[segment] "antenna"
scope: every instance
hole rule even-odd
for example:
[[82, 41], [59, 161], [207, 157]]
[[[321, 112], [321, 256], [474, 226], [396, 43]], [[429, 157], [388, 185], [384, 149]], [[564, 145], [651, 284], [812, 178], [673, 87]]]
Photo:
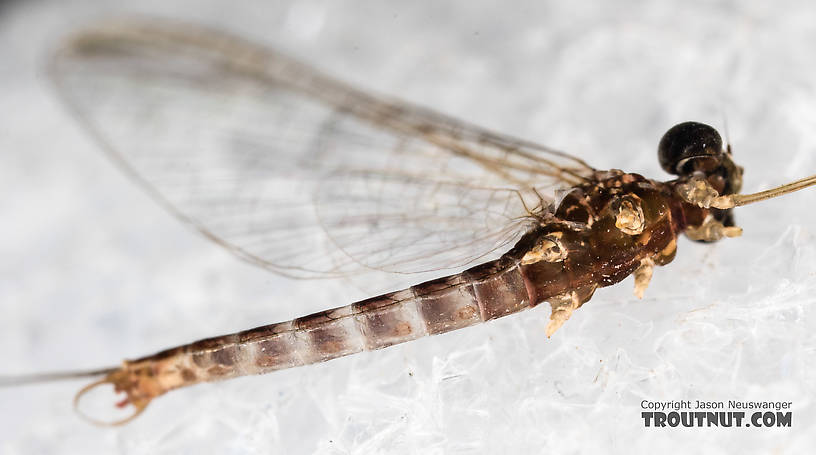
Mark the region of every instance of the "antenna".
[[809, 187], [810, 186], [816, 185], [816, 174], [778, 187], [756, 193], [746, 194], [723, 195], [716, 198], [711, 202], [710, 206], [720, 209], [727, 209], [746, 205], [764, 200], [773, 198]]

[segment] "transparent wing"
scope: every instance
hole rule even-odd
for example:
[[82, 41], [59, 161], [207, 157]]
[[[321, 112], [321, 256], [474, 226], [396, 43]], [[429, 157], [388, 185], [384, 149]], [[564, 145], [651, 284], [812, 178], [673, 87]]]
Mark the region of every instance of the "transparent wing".
[[57, 54], [51, 73], [67, 103], [113, 156], [168, 209], [241, 258], [287, 276], [308, 277], [340, 275], [365, 267], [398, 272], [423, 271], [464, 265], [516, 239], [536, 212], [546, 210], [548, 190], [589, 179], [594, 169], [579, 159], [530, 143], [501, 136], [424, 109], [358, 91], [278, 53], [211, 30], [175, 24], [112, 23], [78, 34]]

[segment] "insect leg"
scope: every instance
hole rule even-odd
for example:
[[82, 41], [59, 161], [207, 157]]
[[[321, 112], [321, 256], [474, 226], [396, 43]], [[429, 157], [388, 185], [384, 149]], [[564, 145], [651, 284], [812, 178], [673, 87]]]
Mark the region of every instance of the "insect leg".
[[641, 260], [640, 266], [634, 271], [635, 287], [634, 294], [641, 300], [645, 291], [649, 284], [653, 274], [653, 270], [655, 263], [653, 259], [648, 257]]
[[704, 208], [710, 208], [713, 202], [720, 197], [719, 193], [711, 185], [708, 181], [703, 178], [694, 176], [687, 181], [687, 182], [677, 185], [676, 190], [681, 197], [689, 203]]
[[550, 320], [546, 328], [546, 333], [547, 337], [552, 336], [570, 317], [573, 311], [580, 306], [580, 302], [575, 291], [570, 292], [552, 299], [550, 302], [552, 309]]
[[552, 310], [550, 320], [546, 328], [546, 335], [550, 338], [570, 317], [573, 312], [591, 298], [596, 288], [596, 284], [591, 284], [579, 288], [553, 297], [546, 300], [550, 303]]
[[709, 216], [701, 225], [696, 227], [692, 226], [688, 226], [685, 230], [686, 235], [689, 239], [710, 242], [716, 241], [726, 237], [737, 237], [742, 235], [742, 228], [734, 226], [724, 226], [720, 221], [716, 220]]

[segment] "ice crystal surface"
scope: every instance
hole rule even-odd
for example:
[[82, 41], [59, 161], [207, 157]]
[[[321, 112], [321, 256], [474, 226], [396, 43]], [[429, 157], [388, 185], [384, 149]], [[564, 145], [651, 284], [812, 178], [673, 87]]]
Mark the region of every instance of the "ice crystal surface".
[[[306, 0], [294, 2], [86, 2], [5, 2], [0, 4], [0, 285], [1, 374], [104, 366], [196, 339], [278, 321], [344, 304], [413, 282], [411, 275], [334, 282], [286, 280], [241, 262], [172, 218], [113, 166], [58, 101], [45, 73], [50, 53], [66, 33], [101, 18], [145, 14], [214, 25], [281, 49], [359, 86], [398, 96], [488, 127], [569, 151], [599, 168], [619, 168], [663, 179], [654, 151], [662, 133], [676, 122], [695, 120], [713, 124], [726, 134], [745, 173], [745, 189], [754, 191], [816, 172], [816, 65], [813, 60], [816, 8], [808, 1], [768, 2], [403, 2]], [[549, 340], [544, 333], [549, 311], [544, 307], [472, 328], [312, 366], [176, 391], [156, 401], [134, 423], [114, 429], [93, 427], [75, 416], [70, 400], [82, 381], [0, 390], [0, 453], [10, 454], [53, 453], [358, 453], [740, 453], [805, 453], [816, 444], [816, 191], [806, 191], [736, 211], [745, 235], [708, 246], [680, 239], [676, 261], [657, 270], [643, 300], [634, 299], [632, 279], [600, 291]], [[756, 400], [793, 402], [791, 428], [644, 428], [642, 400]]]

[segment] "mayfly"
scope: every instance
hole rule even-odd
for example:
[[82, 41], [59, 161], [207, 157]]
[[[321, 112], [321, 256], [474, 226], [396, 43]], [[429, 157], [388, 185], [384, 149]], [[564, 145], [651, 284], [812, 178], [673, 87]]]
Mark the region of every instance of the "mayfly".
[[[344, 306], [284, 322], [190, 343], [106, 369], [5, 379], [5, 385], [45, 380], [102, 376], [77, 394], [75, 404], [88, 391], [107, 383], [124, 396], [117, 406], [132, 407], [132, 414], [114, 425], [134, 419], [156, 397], [179, 387], [310, 364], [466, 327], [547, 303], [552, 307], [546, 335], [551, 335], [600, 288], [634, 275], [635, 294], [642, 297], [654, 269], [673, 260], [679, 234], [704, 243], [741, 235], [731, 209], [816, 184], [816, 175], [759, 193], [741, 195], [742, 172], [715, 128], [692, 121], [673, 126], [658, 143], [658, 158], [663, 169], [677, 177], [664, 183], [618, 170], [600, 170], [571, 155], [474, 126], [426, 109], [361, 91], [281, 54], [227, 34], [191, 26], [153, 22], [125, 22], [90, 28], [71, 38], [54, 57], [50, 72], [66, 104], [116, 161], [170, 212], [243, 260], [277, 273], [298, 278], [338, 277], [365, 270], [416, 272], [461, 268], [481, 258], [486, 261], [465, 271]], [[484, 258], [508, 246], [494, 261]]]

